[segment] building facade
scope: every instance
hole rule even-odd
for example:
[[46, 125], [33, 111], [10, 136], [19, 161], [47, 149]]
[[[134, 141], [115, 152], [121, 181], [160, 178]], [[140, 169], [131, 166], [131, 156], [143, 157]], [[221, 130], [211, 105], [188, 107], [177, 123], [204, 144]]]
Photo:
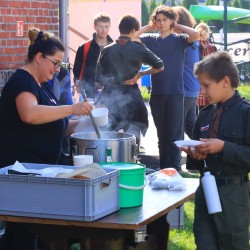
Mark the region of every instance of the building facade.
[[0, 91], [7, 80], [14, 70], [22, 66], [25, 62], [27, 54], [28, 41], [27, 32], [29, 28], [34, 27], [40, 28], [42, 30], [48, 30], [58, 35], [59, 25], [58, 9], [59, 7], [59, 0], [1, 0], [0, 3]]

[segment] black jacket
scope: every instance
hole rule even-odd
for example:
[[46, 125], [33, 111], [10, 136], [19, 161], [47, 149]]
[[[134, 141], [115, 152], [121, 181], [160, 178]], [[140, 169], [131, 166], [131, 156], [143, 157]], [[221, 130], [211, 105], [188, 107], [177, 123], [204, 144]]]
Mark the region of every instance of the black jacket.
[[[86, 93], [88, 97], [95, 97], [96, 90], [95, 81], [95, 77], [97, 61], [100, 53], [100, 46], [96, 43], [95, 39], [96, 37], [96, 33], [94, 33], [86, 59], [85, 67], [83, 75], [83, 82]], [[83, 62], [83, 55], [84, 47], [85, 43], [79, 47], [77, 51], [73, 68], [74, 80], [78, 80], [80, 75], [81, 69]], [[114, 42], [113, 41], [109, 35], [108, 37], [107, 36], [108, 40], [109, 43]]]
[[143, 63], [147, 64], [155, 68], [159, 68], [163, 67], [163, 61], [148, 49], [144, 44], [136, 42], [132, 42], [129, 37], [120, 37], [117, 41], [105, 46], [101, 53], [97, 66], [96, 82], [104, 87], [102, 94], [103, 101], [108, 107], [113, 118], [112, 120], [114, 129], [124, 128], [128, 127], [131, 122], [137, 123], [142, 125], [140, 128], [143, 135], [145, 134], [148, 127], [148, 118], [147, 111], [137, 84], [133, 85], [134, 86], [124, 84], [124, 81], [133, 78], [140, 69]]
[[[219, 123], [218, 134], [217, 138], [225, 141], [223, 153], [215, 154], [209, 154], [206, 159], [206, 163], [211, 173], [217, 177], [226, 177], [246, 174], [250, 172], [250, 104], [241, 98], [238, 92], [236, 91], [235, 95], [224, 103], [222, 104], [223, 112]], [[209, 138], [209, 131], [211, 127], [211, 122], [219, 104], [215, 105], [211, 105], [201, 110], [195, 125], [193, 135], [193, 139], [198, 140], [201, 138]], [[187, 160], [187, 169], [197, 169], [203, 172], [203, 161], [196, 161], [188, 157]]]

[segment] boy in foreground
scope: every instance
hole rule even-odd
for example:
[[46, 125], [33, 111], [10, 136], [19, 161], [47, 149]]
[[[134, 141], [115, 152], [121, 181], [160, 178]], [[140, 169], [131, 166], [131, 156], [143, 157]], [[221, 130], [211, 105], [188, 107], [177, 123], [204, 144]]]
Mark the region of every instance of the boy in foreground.
[[204, 142], [193, 149], [195, 150], [180, 148], [188, 154], [187, 169], [200, 170], [201, 178], [203, 175], [205, 161], [209, 170], [215, 177], [222, 207], [222, 212], [209, 215], [206, 204], [203, 190], [201, 185], [197, 188], [195, 199], [195, 208], [194, 231], [196, 245], [198, 250], [249, 250], [249, 220], [250, 206], [249, 197], [250, 187], [248, 175], [250, 171], [250, 105], [241, 97], [236, 89], [239, 84], [239, 77], [237, 69], [230, 56], [227, 52], [223, 51], [208, 56], [196, 64], [193, 72], [197, 76], [201, 86], [201, 93], [208, 97], [209, 105], [201, 111], [198, 117], [194, 128], [193, 135], [193, 140], [200, 140]]

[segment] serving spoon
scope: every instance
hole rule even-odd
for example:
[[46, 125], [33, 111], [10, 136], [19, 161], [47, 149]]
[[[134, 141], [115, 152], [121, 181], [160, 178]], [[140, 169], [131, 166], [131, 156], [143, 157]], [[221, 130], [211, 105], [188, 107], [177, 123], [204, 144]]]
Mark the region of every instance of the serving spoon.
[[[90, 112], [89, 115], [93, 126], [96, 133], [98, 139], [99, 139], [101, 138], [99, 130], [95, 122], [92, 112]], [[80, 89], [80, 91], [83, 98], [83, 100], [87, 102], [86, 93], [85, 95], [85, 90], [84, 90], [82, 85], [80, 84], [79, 83]]]

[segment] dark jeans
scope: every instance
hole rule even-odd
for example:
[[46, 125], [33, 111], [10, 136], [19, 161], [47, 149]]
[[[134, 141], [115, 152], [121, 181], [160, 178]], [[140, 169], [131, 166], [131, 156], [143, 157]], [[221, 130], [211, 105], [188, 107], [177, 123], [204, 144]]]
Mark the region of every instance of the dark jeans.
[[152, 95], [150, 99], [150, 105], [153, 118], [155, 126], [157, 131], [159, 151], [160, 163], [160, 168], [174, 168], [180, 171], [180, 164], [181, 156], [179, 148], [174, 144], [174, 141], [182, 139], [183, 133], [183, 95], [163, 95], [165, 96]]
[[[198, 98], [192, 97], [184, 97], [184, 131], [188, 136], [191, 140], [192, 139], [192, 135], [195, 122], [197, 118], [197, 114], [196, 99]], [[184, 139], [184, 134], [183, 137]]]

